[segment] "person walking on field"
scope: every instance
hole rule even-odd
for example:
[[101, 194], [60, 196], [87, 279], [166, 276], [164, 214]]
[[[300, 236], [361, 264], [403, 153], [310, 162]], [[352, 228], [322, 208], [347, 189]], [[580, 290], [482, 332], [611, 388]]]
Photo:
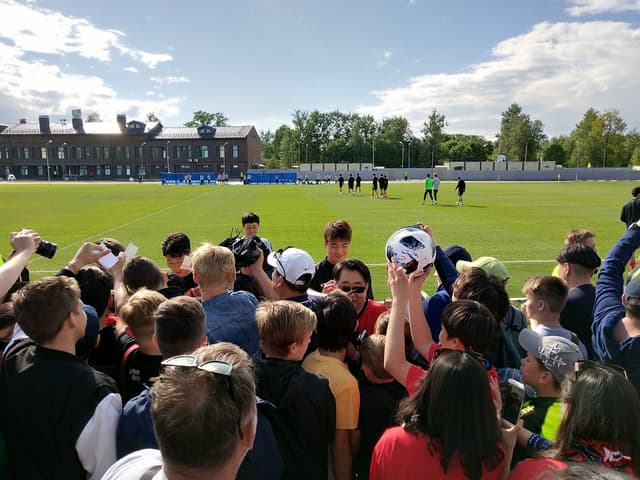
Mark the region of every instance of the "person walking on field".
[[438, 200], [437, 196], [441, 180], [439, 178], [437, 174], [434, 174], [433, 179], [433, 194], [434, 200], [433, 200], [435, 205], [438, 205]]
[[463, 200], [463, 196], [466, 190], [466, 185], [465, 181], [460, 178], [462, 177], [457, 177], [457, 184], [455, 188], [455, 189], [458, 193], [458, 200], [456, 203], [457, 206], [462, 206], [464, 205]]
[[340, 194], [342, 194], [344, 182], [344, 178], [341, 173], [338, 178], [339, 190]]
[[378, 179], [375, 174], [373, 174], [372, 181], [372, 192], [371, 197], [374, 198], [378, 198]]
[[432, 193], [433, 187], [433, 179], [432, 179], [430, 174], [427, 174], [425, 181], [425, 186], [424, 190], [423, 199], [421, 203], [423, 206], [427, 195], [430, 197], [432, 206], [433, 205], [435, 205]]

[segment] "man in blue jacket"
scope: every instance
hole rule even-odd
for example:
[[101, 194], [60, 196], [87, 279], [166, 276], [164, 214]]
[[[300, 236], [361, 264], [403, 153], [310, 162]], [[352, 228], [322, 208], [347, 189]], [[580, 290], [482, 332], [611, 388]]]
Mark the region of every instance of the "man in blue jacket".
[[625, 287], [622, 282], [626, 265], [636, 249], [640, 248], [640, 221], [631, 224], [626, 232], [613, 247], [605, 259], [597, 281], [593, 317], [593, 347], [598, 359], [604, 362], [617, 364], [626, 369], [629, 379], [640, 392], [640, 277], [633, 278]]

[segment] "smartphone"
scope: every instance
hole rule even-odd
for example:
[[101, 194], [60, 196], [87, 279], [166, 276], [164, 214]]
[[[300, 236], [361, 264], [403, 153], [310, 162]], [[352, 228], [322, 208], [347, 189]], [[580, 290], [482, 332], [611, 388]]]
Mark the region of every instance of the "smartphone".
[[513, 425], [517, 424], [525, 395], [525, 386], [520, 382], [510, 378], [506, 387], [502, 394], [502, 418]]

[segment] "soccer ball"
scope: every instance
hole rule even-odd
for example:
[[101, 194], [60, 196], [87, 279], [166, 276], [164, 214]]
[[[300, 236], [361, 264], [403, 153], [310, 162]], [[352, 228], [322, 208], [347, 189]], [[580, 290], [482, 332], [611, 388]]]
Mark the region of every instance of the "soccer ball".
[[433, 264], [436, 254], [435, 246], [431, 237], [424, 231], [414, 227], [405, 227], [398, 230], [390, 236], [386, 244], [385, 251], [387, 259], [390, 261], [394, 258], [398, 265], [403, 267], [407, 273], [419, 270], [424, 271]]

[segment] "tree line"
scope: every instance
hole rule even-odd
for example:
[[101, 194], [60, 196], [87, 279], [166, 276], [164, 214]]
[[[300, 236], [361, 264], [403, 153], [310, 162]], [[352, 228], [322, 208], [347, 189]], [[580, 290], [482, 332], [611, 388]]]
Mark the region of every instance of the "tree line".
[[261, 130], [261, 160], [270, 168], [290, 168], [301, 163], [372, 163], [376, 166], [393, 167], [432, 167], [451, 161], [493, 161], [500, 159], [515, 161], [554, 161], [558, 164], [570, 167], [623, 167], [640, 164], [640, 134], [635, 130], [627, 131], [627, 126], [617, 110], [600, 111], [590, 108], [570, 134], [548, 138], [541, 120], [533, 119], [516, 102], [502, 112], [500, 129], [494, 142], [475, 135], [444, 133], [447, 123], [445, 115], [434, 109], [426, 118], [418, 135], [412, 131], [406, 118], [399, 116], [378, 120], [371, 116], [337, 111], [327, 112], [295, 110], [292, 115], [292, 126], [282, 125], [274, 131]]

